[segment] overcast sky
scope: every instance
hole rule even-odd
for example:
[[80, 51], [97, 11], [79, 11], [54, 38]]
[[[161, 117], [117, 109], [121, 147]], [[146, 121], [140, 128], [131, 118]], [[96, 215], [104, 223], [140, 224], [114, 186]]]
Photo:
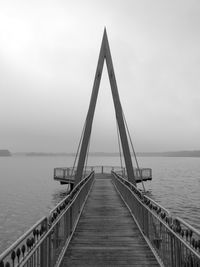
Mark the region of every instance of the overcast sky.
[[[200, 149], [200, 0], [170, 0], [166, 1], [154, 0], [98, 0], [65, 0], [61, 1], [39, 0], [7, 0], [0, 3], [0, 149], [6, 148], [14, 152], [21, 151], [70, 152], [76, 150], [88, 108], [98, 57], [104, 26], [106, 26], [121, 100], [136, 151], [196, 150]], [[107, 74], [107, 70], [104, 65], [104, 69], [95, 116], [91, 142], [91, 151], [117, 151], [117, 134], [113, 103]]]

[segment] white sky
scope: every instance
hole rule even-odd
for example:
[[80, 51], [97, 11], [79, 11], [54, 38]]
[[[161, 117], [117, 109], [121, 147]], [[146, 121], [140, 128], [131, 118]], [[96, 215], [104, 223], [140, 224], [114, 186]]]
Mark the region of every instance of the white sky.
[[[154, 0], [100, 0], [67, 0], [63, 1], [27, 0], [7, 0], [0, 2], [0, 122], [1, 126], [0, 137], [0, 148], [9, 148], [12, 152], [21, 151], [70, 152], [76, 150], [88, 108], [104, 26], [106, 26], [122, 104], [133, 139], [137, 151], [194, 150], [200, 149], [200, 0], [170, 0], [166, 1]], [[104, 69], [95, 116], [94, 126], [92, 134], [91, 151], [117, 151], [117, 140], [114, 110], [106, 67]]]

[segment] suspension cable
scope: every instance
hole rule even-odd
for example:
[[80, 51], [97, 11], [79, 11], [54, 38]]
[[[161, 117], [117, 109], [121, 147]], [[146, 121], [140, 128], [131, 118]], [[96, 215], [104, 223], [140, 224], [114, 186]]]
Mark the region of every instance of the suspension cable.
[[142, 185], [144, 192], [146, 192], [143, 181], [142, 177], [142, 173], [140, 168], [139, 165], [135, 151], [131, 137], [128, 127], [127, 123], [123, 110], [122, 111], [123, 116], [125, 123], [125, 124], [129, 138], [131, 145], [134, 156], [136, 163], [137, 168], [139, 172], [140, 177], [142, 184]]

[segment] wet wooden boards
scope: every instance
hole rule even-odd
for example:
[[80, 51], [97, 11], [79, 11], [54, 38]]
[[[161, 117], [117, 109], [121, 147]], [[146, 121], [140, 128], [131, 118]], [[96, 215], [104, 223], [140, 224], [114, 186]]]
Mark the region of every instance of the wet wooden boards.
[[153, 254], [146, 243], [131, 216], [127, 208], [116, 191], [111, 181], [111, 176], [104, 174], [96, 174], [94, 185], [85, 206], [76, 230], [63, 259], [61, 267], [72, 266], [139, 266], [159, 266]]

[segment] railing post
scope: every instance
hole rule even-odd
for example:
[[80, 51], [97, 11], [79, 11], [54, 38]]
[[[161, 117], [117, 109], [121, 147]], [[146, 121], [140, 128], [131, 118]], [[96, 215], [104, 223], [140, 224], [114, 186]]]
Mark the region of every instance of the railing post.
[[174, 241], [173, 243], [174, 239], [174, 238], [171, 232], [170, 235], [170, 252], [171, 262], [171, 266], [174, 267], [175, 266], [174, 263], [174, 243], [173, 245]]
[[58, 244], [59, 230], [59, 226], [60, 222], [57, 222], [56, 226], [55, 224], [54, 235], [54, 249], [56, 250], [59, 244]]
[[69, 171], [70, 173], [70, 168], [67, 168], [67, 177], [71, 176], [70, 175], [70, 174]]
[[67, 170], [63, 169], [63, 177], [61, 177], [65, 179], [66, 177], [66, 171]]
[[69, 210], [69, 215], [70, 229], [70, 234], [71, 234], [73, 230], [72, 231], [73, 225], [73, 216], [72, 211], [73, 213], [72, 209], [72, 205]]
[[68, 212], [65, 212], [64, 219], [64, 239], [66, 240], [68, 236], [68, 225], [69, 227], [68, 222]]
[[52, 247], [51, 234], [50, 234], [47, 239], [47, 249], [48, 247], [47, 251], [48, 255], [47, 254], [47, 259], [48, 263], [47, 261], [47, 266], [51, 267], [52, 265]]
[[103, 171], [104, 167], [102, 165], [101, 170], [102, 175], [103, 173]]
[[148, 214], [148, 210], [144, 209], [143, 210], [143, 231], [146, 236], [149, 237], [149, 225]]
[[177, 266], [182, 266], [181, 263], [181, 249], [180, 242], [176, 237], [175, 244], [175, 248], [176, 252], [175, 250], [176, 260]]
[[[48, 243], [46, 238], [41, 245], [40, 250], [40, 267], [48, 267], [47, 263], [48, 253]], [[42, 226], [45, 227], [46, 231], [47, 229], [47, 217], [45, 221], [46, 222], [43, 222]]]

